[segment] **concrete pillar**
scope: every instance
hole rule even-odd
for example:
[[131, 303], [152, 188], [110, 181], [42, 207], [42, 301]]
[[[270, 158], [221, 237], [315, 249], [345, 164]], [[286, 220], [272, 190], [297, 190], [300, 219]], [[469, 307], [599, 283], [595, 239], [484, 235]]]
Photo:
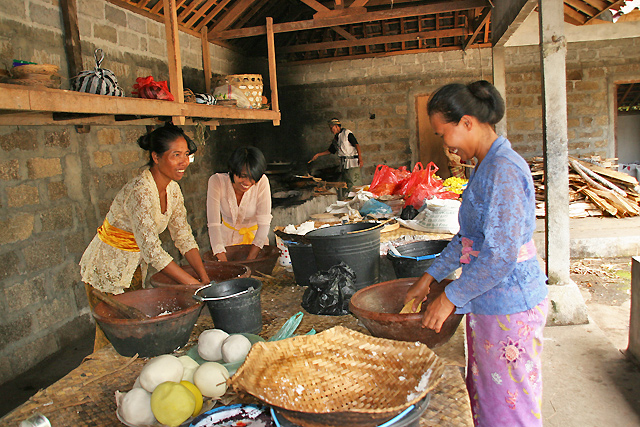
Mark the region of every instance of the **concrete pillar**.
[[539, 19], [542, 77], [543, 109], [543, 143], [545, 174], [545, 202], [546, 206], [545, 225], [545, 245], [547, 273], [549, 278], [550, 306], [547, 324], [558, 325], [579, 324], [588, 322], [586, 306], [577, 286], [570, 278], [569, 194], [566, 83], [566, 39], [564, 35], [564, 0], [539, 0]]
[[[505, 61], [504, 55], [505, 55], [505, 46], [494, 46], [492, 50], [493, 78], [493, 83], [502, 96], [506, 104], [507, 97], [506, 96], [506, 84]], [[505, 114], [501, 121], [496, 124], [496, 133], [505, 137], [507, 137], [507, 113], [505, 109]]]
[[627, 351], [627, 354], [631, 359], [640, 364], [640, 257], [632, 257], [631, 282], [631, 307], [629, 333], [629, 343]]

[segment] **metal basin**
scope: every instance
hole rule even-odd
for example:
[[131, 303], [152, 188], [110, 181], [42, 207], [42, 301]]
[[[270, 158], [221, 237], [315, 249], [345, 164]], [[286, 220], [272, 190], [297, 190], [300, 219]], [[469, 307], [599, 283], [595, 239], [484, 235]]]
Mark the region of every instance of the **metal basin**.
[[256, 259], [252, 260], [245, 260], [252, 245], [248, 244], [246, 245], [234, 245], [225, 247], [228, 261], [224, 262], [217, 261], [211, 251], [205, 252], [202, 257], [205, 265], [211, 263], [219, 264], [238, 263], [247, 266], [253, 271], [257, 271], [264, 274], [271, 275], [281, 251], [275, 246], [265, 245], [260, 251]]
[[[225, 263], [211, 262], [205, 264], [205, 269], [209, 277], [212, 282], [221, 282], [236, 278], [246, 278], [251, 276], [251, 269], [245, 265], [237, 263]], [[158, 272], [150, 277], [150, 282], [153, 288], [161, 288], [166, 287], [170, 288], [185, 289], [193, 293], [203, 285], [199, 284], [187, 285], [180, 284], [172, 278], [162, 272]], [[195, 277], [197, 276], [194, 270], [191, 266], [181, 266], [186, 272]]]
[[150, 357], [171, 353], [187, 343], [197, 320], [203, 305], [192, 298], [192, 292], [167, 288], [137, 290], [113, 296], [116, 300], [140, 310], [151, 317], [143, 320], [125, 319], [109, 306], [102, 302], [94, 308], [93, 315], [109, 340], [119, 354], [129, 357], [137, 354], [141, 357]]
[[408, 289], [418, 278], [404, 278], [375, 284], [360, 290], [352, 296], [349, 306], [350, 310], [365, 326], [373, 336], [411, 342], [420, 341], [432, 349], [447, 342], [453, 335], [461, 322], [463, 315], [452, 313], [445, 321], [439, 334], [428, 328], [422, 328], [420, 323], [428, 304], [444, 291], [444, 287], [451, 281], [445, 280], [432, 286], [427, 301], [423, 302], [421, 312], [412, 314], [399, 314], [404, 304], [404, 298]]

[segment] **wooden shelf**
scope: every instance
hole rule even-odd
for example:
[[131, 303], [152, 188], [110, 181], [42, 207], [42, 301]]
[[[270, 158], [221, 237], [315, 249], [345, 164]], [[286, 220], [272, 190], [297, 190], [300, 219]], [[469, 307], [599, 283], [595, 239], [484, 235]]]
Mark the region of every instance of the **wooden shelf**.
[[280, 112], [267, 109], [246, 109], [228, 106], [208, 105], [136, 98], [97, 95], [65, 90], [22, 86], [7, 84], [0, 84], [0, 125], [130, 125], [153, 124], [169, 117], [184, 117], [187, 124], [199, 122], [212, 126], [262, 121], [273, 121], [276, 125], [280, 120]]

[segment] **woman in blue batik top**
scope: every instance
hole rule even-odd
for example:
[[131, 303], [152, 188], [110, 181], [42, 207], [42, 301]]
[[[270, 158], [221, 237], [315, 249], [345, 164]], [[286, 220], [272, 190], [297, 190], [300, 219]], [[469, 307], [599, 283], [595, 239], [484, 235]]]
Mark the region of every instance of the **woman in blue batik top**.
[[461, 266], [461, 276], [447, 286], [444, 292], [427, 307], [422, 322], [423, 326], [439, 332], [444, 321], [454, 311], [466, 315], [468, 358], [466, 381], [475, 425], [491, 427], [542, 426], [541, 405], [542, 388], [541, 369], [542, 331], [546, 321], [547, 305], [546, 278], [540, 267], [532, 238], [535, 227], [535, 194], [531, 173], [525, 160], [513, 150], [509, 141], [495, 132], [494, 126], [504, 115], [504, 101], [495, 87], [485, 80], [467, 84], [450, 84], [442, 87], [432, 96], [427, 107], [431, 124], [436, 134], [442, 137], [445, 147], [465, 160], [478, 159], [463, 196], [459, 214], [460, 231], [427, 271], [410, 288], [405, 298], [405, 304], [415, 298], [414, 307], [425, 300], [432, 282], [441, 280]]

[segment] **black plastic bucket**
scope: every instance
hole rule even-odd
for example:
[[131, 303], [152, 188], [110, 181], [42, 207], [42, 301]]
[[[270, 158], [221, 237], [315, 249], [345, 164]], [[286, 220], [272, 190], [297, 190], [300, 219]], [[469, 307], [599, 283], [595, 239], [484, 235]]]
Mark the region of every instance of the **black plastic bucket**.
[[373, 223], [356, 223], [326, 227], [311, 231], [305, 235], [311, 242], [317, 269], [325, 271], [341, 262], [345, 262], [356, 274], [356, 281], [355, 286], [357, 290], [364, 288], [379, 281], [380, 259], [380, 225]]
[[450, 240], [431, 240], [427, 241], [419, 241], [399, 246], [396, 248], [402, 256], [398, 256], [389, 251], [386, 256], [392, 263], [397, 278], [402, 278], [419, 277], [430, 267], [435, 260], [448, 244]]
[[221, 329], [230, 334], [235, 333], [245, 333], [258, 334], [262, 329], [262, 319], [260, 297], [262, 284], [259, 280], [252, 278], [239, 278], [211, 284], [197, 290], [194, 295], [195, 299], [206, 303], [216, 329]]
[[310, 286], [309, 278], [318, 271], [315, 260], [312, 245], [293, 242], [286, 242], [290, 257], [294, 276], [297, 284], [303, 286]]

